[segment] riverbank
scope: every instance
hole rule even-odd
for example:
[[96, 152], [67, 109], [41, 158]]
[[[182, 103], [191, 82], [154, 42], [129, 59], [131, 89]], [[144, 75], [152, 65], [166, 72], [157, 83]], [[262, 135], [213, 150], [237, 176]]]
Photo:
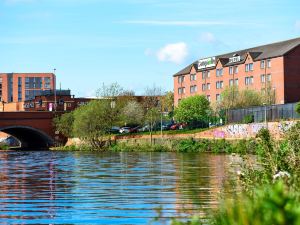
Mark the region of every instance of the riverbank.
[[[189, 138], [185, 139], [165, 139], [167, 140], [159, 139], [153, 139], [152, 145], [149, 140], [141, 139], [134, 139], [114, 141], [111, 145], [104, 148], [98, 151], [129, 152], [195, 152], [229, 153], [247, 154], [247, 153], [251, 154], [255, 153], [255, 146], [257, 145], [257, 141], [253, 138], [245, 140], [236, 140], [214, 139], [198, 139]], [[86, 145], [81, 142], [81, 144], [76, 144], [53, 148], [50, 150], [82, 151], [97, 151], [90, 146]]]

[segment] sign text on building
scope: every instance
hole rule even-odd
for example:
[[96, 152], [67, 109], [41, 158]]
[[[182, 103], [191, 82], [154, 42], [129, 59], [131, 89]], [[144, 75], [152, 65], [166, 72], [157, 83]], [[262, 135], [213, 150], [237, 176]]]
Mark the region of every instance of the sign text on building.
[[229, 63], [233, 63], [241, 61], [241, 56], [236, 56], [229, 58]]
[[203, 69], [213, 67], [216, 65], [216, 61], [215, 57], [209, 57], [211, 58], [201, 59], [198, 61], [198, 69]]

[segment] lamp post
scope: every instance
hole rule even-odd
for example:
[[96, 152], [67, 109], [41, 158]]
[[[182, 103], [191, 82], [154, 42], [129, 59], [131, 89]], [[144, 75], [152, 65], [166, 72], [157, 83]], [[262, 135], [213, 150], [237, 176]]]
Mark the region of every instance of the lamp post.
[[267, 103], [263, 103], [263, 104], [265, 108], [264, 112], [265, 110], [265, 116], [264, 114], [265, 118], [265, 121], [266, 129], [268, 129], [267, 114]]
[[54, 69], [54, 111], [56, 112], [57, 103], [56, 94], [56, 70], [54, 67], [53, 71]]

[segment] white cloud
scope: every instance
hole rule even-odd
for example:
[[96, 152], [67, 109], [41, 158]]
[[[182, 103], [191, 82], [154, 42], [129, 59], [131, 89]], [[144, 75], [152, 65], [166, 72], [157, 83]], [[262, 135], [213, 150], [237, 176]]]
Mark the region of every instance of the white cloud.
[[217, 41], [216, 37], [214, 36], [215, 35], [209, 32], [205, 32], [203, 33], [202, 33], [200, 37], [201, 41], [203, 41], [209, 43], [213, 43]]
[[297, 22], [296, 20], [295, 27], [298, 31], [299, 29], [300, 31], [300, 20], [298, 20]]
[[179, 42], [179, 43], [168, 44], [162, 48], [157, 52], [157, 57], [159, 61], [166, 62], [172, 62], [178, 64], [182, 63], [186, 58], [188, 55], [188, 49], [187, 44], [183, 42]]

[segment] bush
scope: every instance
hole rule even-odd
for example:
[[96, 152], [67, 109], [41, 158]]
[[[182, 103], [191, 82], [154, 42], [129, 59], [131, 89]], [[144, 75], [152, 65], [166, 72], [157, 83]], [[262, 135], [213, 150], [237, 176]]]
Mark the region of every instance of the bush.
[[264, 188], [258, 189], [253, 196], [247, 196], [243, 195], [239, 197], [233, 201], [229, 201], [225, 202], [218, 212], [214, 215], [212, 219], [210, 224], [220, 224], [224, 225], [241, 224], [253, 224], [257, 225], [284, 224], [295, 225], [300, 224], [300, 205], [295, 196], [291, 192], [287, 192], [283, 183], [279, 182], [274, 185], [268, 186]]
[[4, 143], [0, 143], [0, 150], [9, 150], [9, 146], [8, 145]]
[[300, 102], [298, 103], [297, 103], [295, 111], [299, 114], [300, 114]]
[[242, 123], [243, 123], [247, 124], [255, 122], [254, 121], [254, 116], [252, 115], [247, 115], [243, 118]]

